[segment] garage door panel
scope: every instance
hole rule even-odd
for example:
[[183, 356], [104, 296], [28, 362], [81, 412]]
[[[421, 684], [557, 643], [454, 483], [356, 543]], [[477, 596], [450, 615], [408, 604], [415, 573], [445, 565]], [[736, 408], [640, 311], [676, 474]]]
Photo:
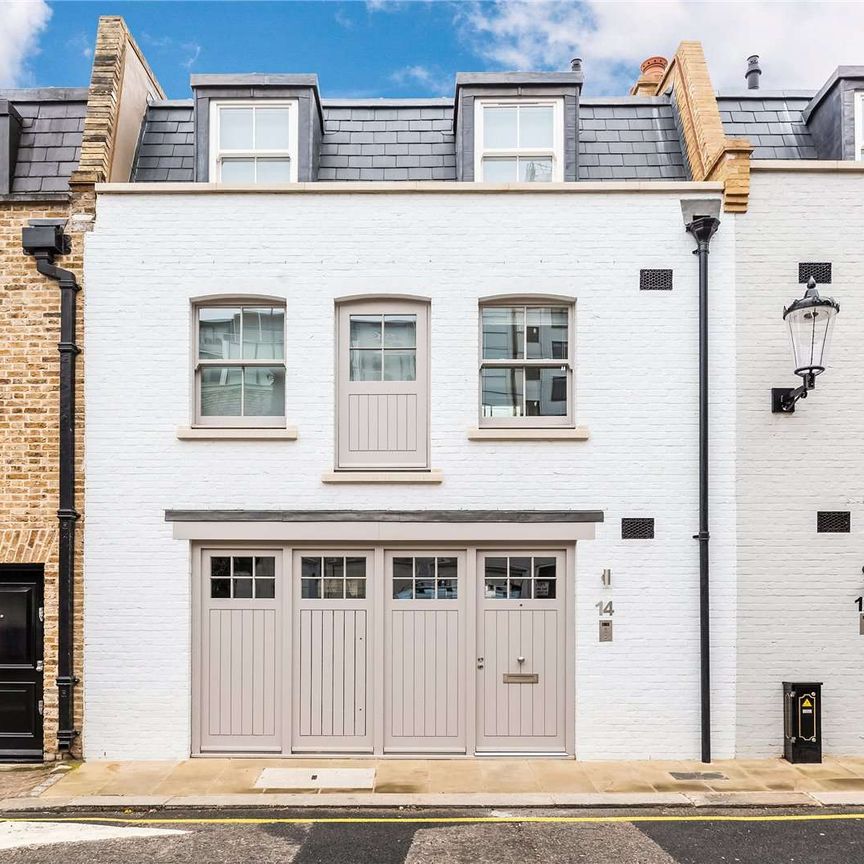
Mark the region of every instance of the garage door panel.
[[412, 551], [388, 553], [385, 557], [385, 750], [393, 752], [465, 752], [465, 684], [466, 664], [463, 602], [464, 584], [464, 555], [446, 551]]
[[[197, 727], [200, 750], [215, 752], [273, 752], [281, 749], [279, 716], [282, 687], [280, 678], [282, 646], [279, 605], [281, 569], [281, 552], [266, 550], [202, 550], [200, 587], [201, 607], [199, 632], [201, 641], [196, 704]], [[256, 569], [259, 565], [268, 589], [261, 588]], [[274, 572], [277, 589], [272, 590]], [[257, 593], [277, 595], [256, 597]]]
[[367, 635], [371, 596], [371, 555], [367, 552], [312, 550], [295, 553], [295, 584], [293, 591], [296, 606], [295, 619], [295, 694], [293, 747], [294, 751], [371, 751], [371, 738], [367, 715], [371, 705], [371, 696], [367, 689], [370, 644]]

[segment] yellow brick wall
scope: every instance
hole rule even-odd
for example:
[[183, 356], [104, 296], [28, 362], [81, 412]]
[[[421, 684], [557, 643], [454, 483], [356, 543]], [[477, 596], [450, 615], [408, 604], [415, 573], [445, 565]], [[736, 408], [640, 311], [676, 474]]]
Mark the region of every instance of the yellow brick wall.
[[[31, 218], [67, 218], [71, 208], [62, 202], [54, 205], [0, 203], [0, 320], [3, 334], [0, 343], [0, 564], [41, 563], [45, 565], [44, 729], [46, 758], [55, 758], [57, 751], [57, 616], [59, 363], [60, 293], [57, 283], [38, 274], [33, 258], [22, 253], [21, 230]], [[76, 459], [76, 508], [83, 513], [83, 362], [79, 356], [77, 368]], [[76, 674], [81, 677], [82, 646], [82, 518], [76, 527], [75, 614]], [[59, 265], [74, 271], [81, 282], [82, 264], [82, 235], [72, 233], [73, 253], [57, 261]], [[82, 729], [83, 682], [75, 693], [76, 728]], [[79, 294], [77, 337], [80, 345], [83, 341], [83, 297]]]
[[746, 212], [749, 194], [750, 156], [753, 148], [746, 139], [726, 138], [715, 94], [701, 44], [695, 41], [685, 41], [680, 44], [671, 63], [656, 89], [657, 94], [664, 93], [671, 85], [676, 102], [689, 163], [694, 180], [719, 181], [724, 183], [724, 209], [728, 212]]

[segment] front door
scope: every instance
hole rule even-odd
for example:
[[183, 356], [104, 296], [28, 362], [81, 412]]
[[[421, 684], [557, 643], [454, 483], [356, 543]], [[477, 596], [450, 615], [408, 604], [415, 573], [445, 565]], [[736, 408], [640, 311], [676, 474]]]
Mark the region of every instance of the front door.
[[465, 714], [466, 713], [464, 613], [466, 582], [463, 552], [407, 550], [387, 553], [385, 557], [385, 750], [389, 752], [442, 753], [465, 753]]
[[44, 571], [42, 565], [0, 565], [0, 761], [41, 761], [43, 757], [43, 592]]
[[565, 571], [565, 555], [553, 552], [498, 551], [479, 554], [478, 580], [477, 685], [477, 752], [562, 753], [566, 752], [565, 729]]

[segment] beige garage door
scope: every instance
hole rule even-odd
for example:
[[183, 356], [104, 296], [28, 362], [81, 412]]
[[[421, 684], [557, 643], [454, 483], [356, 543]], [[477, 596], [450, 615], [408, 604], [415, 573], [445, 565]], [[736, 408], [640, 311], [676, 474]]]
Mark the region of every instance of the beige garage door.
[[294, 552], [293, 575], [294, 620], [293, 661], [294, 679], [293, 746], [294, 751], [336, 752], [372, 751], [372, 727], [370, 691], [372, 555], [369, 551], [312, 550]]
[[407, 551], [389, 552], [385, 557], [385, 750], [392, 752], [443, 752], [456, 753], [465, 751], [465, 636], [464, 632], [465, 570], [465, 553], [449, 551]]
[[268, 752], [281, 750], [281, 693], [283, 644], [281, 612], [282, 556], [280, 550], [203, 550], [201, 562], [201, 614], [198, 627], [201, 646], [198, 662], [197, 735], [201, 752]]

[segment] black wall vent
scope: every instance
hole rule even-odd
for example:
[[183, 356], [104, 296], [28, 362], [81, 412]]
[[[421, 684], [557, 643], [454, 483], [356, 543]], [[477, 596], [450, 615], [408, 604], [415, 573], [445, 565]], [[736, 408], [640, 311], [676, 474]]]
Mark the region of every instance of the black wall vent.
[[818, 511], [817, 516], [817, 533], [850, 533], [851, 525], [850, 511]]
[[654, 518], [622, 518], [621, 523], [621, 533], [622, 539], [654, 539]]
[[640, 269], [640, 290], [672, 290], [673, 284], [673, 271], [670, 269]]
[[832, 264], [829, 262], [799, 262], [798, 267], [798, 282], [805, 285], [812, 276], [817, 284], [830, 284], [832, 281]]

